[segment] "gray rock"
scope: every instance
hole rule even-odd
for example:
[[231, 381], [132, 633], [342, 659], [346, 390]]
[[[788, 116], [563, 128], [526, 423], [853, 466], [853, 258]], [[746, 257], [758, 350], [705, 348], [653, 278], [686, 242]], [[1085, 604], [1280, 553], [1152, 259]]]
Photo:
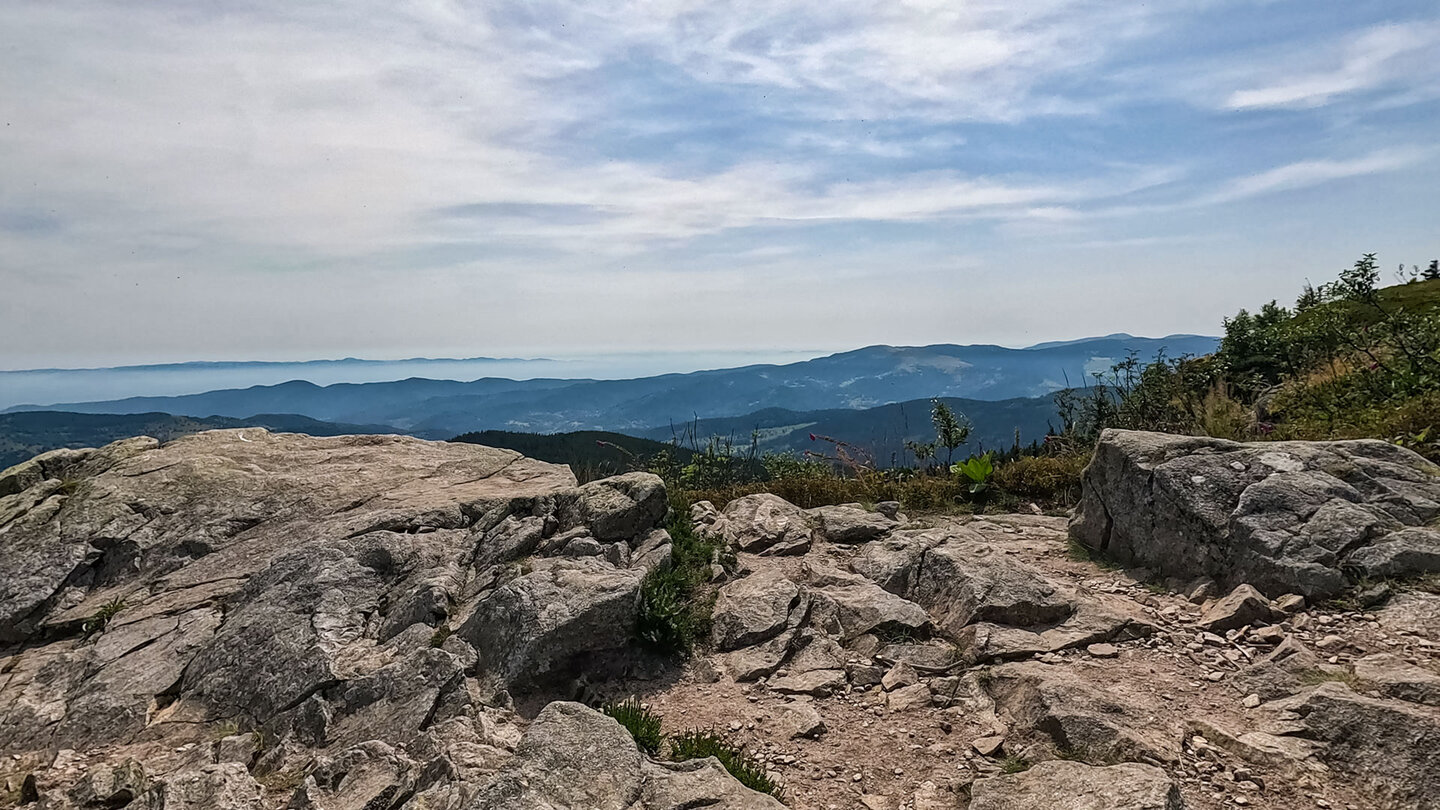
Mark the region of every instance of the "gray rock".
[[918, 674], [909, 664], [902, 662], [892, 667], [882, 678], [881, 683], [885, 691], [891, 691], [918, 683]]
[[1039, 763], [1021, 773], [993, 777], [975, 782], [972, 789], [971, 810], [1121, 810], [1183, 810], [1184, 805], [1178, 788], [1166, 773], [1159, 768], [1134, 762], [1102, 767], [1091, 766], [1080, 762], [1055, 760]]
[[562, 510], [562, 520], [567, 520], [572, 525], [585, 525], [597, 540], [603, 543], [619, 540], [636, 541], [662, 522], [668, 508], [668, 502], [663, 483], [659, 477], [649, 473], [634, 472], [586, 483], [566, 498], [567, 504]]
[[768, 684], [771, 690], [783, 694], [809, 695], [817, 697], [826, 697], [844, 689], [846, 682], [846, 673], [842, 670], [813, 670], [813, 671], [774, 678]]
[[1076, 608], [1069, 594], [1036, 570], [1003, 554], [986, 543], [947, 543], [931, 549], [925, 554], [923, 567], [916, 581], [912, 598], [931, 612], [939, 628], [951, 634], [958, 634], [962, 628], [974, 622], [984, 622], [1021, 627], [1058, 624], [1069, 618]]
[[622, 649], [631, 641], [642, 573], [631, 569], [619, 570], [594, 557], [570, 560], [556, 560], [497, 589], [478, 602], [474, 612], [456, 632], [479, 653], [479, 667], [511, 687], [525, 684], [571, 662], [581, 654]]
[[1409, 527], [1391, 533], [1382, 540], [1355, 550], [1346, 559], [1346, 563], [1368, 578], [1398, 578], [1440, 572], [1440, 531], [1418, 527]]
[[1304, 738], [1324, 744], [1317, 756], [1327, 765], [1361, 782], [1384, 806], [1426, 808], [1440, 792], [1440, 712], [1400, 701], [1377, 699], [1356, 695], [1340, 682], [1326, 682], [1305, 693], [1266, 706], [1275, 711], [1299, 715]]
[[814, 602], [816, 613], [832, 613], [843, 640], [848, 641], [877, 630], [894, 631], [922, 635], [930, 625], [931, 618], [921, 606], [886, 591], [866, 580], [849, 584], [839, 584], [807, 589]]
[[817, 738], [826, 732], [826, 726], [820, 714], [809, 703], [792, 703], [782, 705], [779, 709], [776, 723], [779, 731], [788, 738]]
[[800, 600], [800, 588], [779, 571], [769, 570], [733, 581], [721, 588], [713, 611], [712, 638], [718, 650], [727, 651], [754, 645], [774, 637], [784, 629], [791, 612]]
[[929, 708], [931, 703], [932, 693], [930, 687], [922, 682], [895, 689], [886, 695], [886, 704], [888, 709], [893, 712], [914, 711]]
[[1148, 696], [1137, 692], [1120, 693], [1109, 683], [1091, 684], [1071, 671], [1032, 662], [1008, 664], [992, 668], [982, 687], [1015, 722], [1014, 727], [1044, 736], [1055, 750], [1066, 750], [1081, 754], [1086, 761], [1103, 762], [1144, 760], [1171, 763], [1179, 757], [1178, 742], [1184, 729], [1157, 722], [1163, 712]]
[[1434, 539], [1404, 528], [1424, 526], [1440, 515], [1440, 468], [1410, 451], [1382, 441], [1239, 443], [1215, 439], [1107, 429], [1084, 476], [1082, 502], [1070, 529], [1075, 540], [1125, 565], [1142, 565], [1166, 577], [1210, 576], [1229, 587], [1247, 582], [1267, 594], [1297, 593], [1312, 599], [1338, 595], [1366, 570], [1384, 570], [1395, 577], [1435, 570]]
[[547, 706], [525, 732], [510, 763], [464, 806], [468, 810], [486, 810], [503, 807], [515, 810], [550, 810], [554, 808], [604, 808], [616, 810], [670, 810], [677, 807], [711, 807], [726, 810], [783, 810], [776, 800], [742, 787], [712, 759], [678, 763], [654, 763], [643, 758], [629, 735], [616, 721], [576, 703], [554, 703]]
[[812, 531], [804, 513], [801, 509], [774, 495], [763, 493], [742, 497], [731, 501], [717, 520], [703, 531], [709, 536], [717, 538], [742, 551], [760, 553], [774, 546], [796, 547], [810, 543]]
[[1248, 625], [1252, 626], [1267, 625], [1276, 616], [1265, 596], [1249, 585], [1240, 585], [1223, 598], [1219, 600], [1203, 613], [1196, 625], [1203, 629], [1218, 634]]
[[809, 515], [815, 519], [821, 534], [827, 540], [833, 543], [851, 544], [866, 543], [880, 538], [892, 531], [898, 524], [896, 520], [883, 514], [849, 506], [823, 506], [807, 511]]
[[1353, 673], [1366, 690], [1374, 690], [1385, 696], [1415, 703], [1440, 707], [1440, 673], [1407, 662], [1392, 653], [1364, 656], [1353, 663]]
[[138, 806], [141, 810], [195, 810], [200, 807], [216, 810], [262, 810], [263, 790], [242, 765], [235, 763], [221, 763], [175, 774], [153, 788], [128, 807]]
[[1248, 694], [1258, 694], [1262, 700], [1272, 700], [1291, 695], [1303, 688], [1305, 682], [1321, 673], [1327, 668], [1323, 661], [1298, 640], [1291, 635], [1267, 655], [1244, 669], [1234, 677], [1235, 687]]

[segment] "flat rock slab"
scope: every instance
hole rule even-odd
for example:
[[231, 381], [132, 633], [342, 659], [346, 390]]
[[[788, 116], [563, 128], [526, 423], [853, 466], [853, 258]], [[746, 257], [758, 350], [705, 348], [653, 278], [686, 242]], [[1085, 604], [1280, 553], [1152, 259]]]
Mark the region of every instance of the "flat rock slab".
[[1057, 760], [1040, 763], [1021, 773], [995, 777], [978, 781], [973, 786], [970, 810], [1148, 810], [1184, 810], [1178, 788], [1163, 770], [1149, 765], [1129, 763], [1103, 767]]

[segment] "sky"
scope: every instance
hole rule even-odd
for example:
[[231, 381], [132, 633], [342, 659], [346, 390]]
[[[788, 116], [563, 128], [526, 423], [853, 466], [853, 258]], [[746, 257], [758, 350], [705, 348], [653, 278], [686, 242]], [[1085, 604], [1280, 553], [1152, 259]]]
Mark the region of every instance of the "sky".
[[872, 344], [995, 343], [1013, 346], [1099, 334], [1217, 333], [1226, 314], [1295, 293], [1373, 251], [1387, 270], [1440, 258], [1440, 8], [1431, 0], [984, 0], [730, 2], [724, 0], [300, 3], [284, 0], [105, 3], [8, 0], [0, 16], [0, 368], [77, 367], [197, 360], [585, 355], [600, 352], [827, 352]]

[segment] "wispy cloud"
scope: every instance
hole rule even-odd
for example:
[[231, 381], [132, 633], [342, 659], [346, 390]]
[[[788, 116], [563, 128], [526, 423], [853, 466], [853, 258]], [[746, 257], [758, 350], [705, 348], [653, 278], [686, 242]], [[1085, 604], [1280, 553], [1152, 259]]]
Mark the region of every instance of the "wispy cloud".
[[1431, 23], [1400, 25], [1391, 24], [1376, 26], [1347, 39], [1343, 44], [1330, 50], [1339, 52], [1327, 57], [1335, 66], [1272, 78], [1268, 84], [1233, 92], [1225, 103], [1230, 109], [1247, 109], [1271, 107], [1313, 107], [1327, 104], [1341, 96], [1401, 84], [1411, 88], [1416, 82], [1435, 82], [1440, 79], [1440, 66], [1436, 65], [1435, 55], [1440, 46], [1440, 25]]

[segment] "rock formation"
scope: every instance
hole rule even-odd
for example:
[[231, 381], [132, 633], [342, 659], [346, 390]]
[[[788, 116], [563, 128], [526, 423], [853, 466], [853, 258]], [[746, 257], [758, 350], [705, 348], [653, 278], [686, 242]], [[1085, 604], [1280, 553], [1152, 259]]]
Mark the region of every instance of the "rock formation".
[[716, 563], [710, 643], [687, 663], [637, 653], [631, 642], [642, 579], [670, 559], [666, 495], [659, 478], [635, 473], [578, 486], [568, 469], [483, 447], [390, 437], [312, 438], [247, 429], [205, 433], [161, 445], [146, 438], [38, 457], [0, 475], [0, 806], [350, 810], [781, 808], [776, 799], [746, 789], [713, 757], [676, 763], [645, 755], [618, 723], [582, 703], [637, 696], [663, 717], [666, 732], [708, 728], [745, 749], [800, 809], [929, 810], [1316, 808], [1436, 808], [1440, 779], [1440, 595], [1399, 584], [1368, 588], [1343, 605], [1318, 603], [1379, 557], [1417, 572], [1436, 507], [1430, 467], [1376, 443], [1243, 445], [1110, 432], [1086, 479], [1085, 505], [1069, 530], [1103, 555], [1150, 570], [1105, 569], [1067, 549], [1067, 519], [1037, 515], [903, 516], [895, 504], [801, 509], [769, 494], [691, 508], [696, 531], [730, 546]]
[[1294, 593], [1313, 598], [1333, 597], [1361, 579], [1411, 576], [1440, 570], [1440, 467], [1408, 450], [1379, 440], [1249, 443], [1134, 431], [1106, 430], [1083, 477], [1083, 500], [1070, 529], [1074, 539], [1114, 560], [1173, 578], [1210, 577], [1228, 587], [1247, 583], [1272, 596]]

